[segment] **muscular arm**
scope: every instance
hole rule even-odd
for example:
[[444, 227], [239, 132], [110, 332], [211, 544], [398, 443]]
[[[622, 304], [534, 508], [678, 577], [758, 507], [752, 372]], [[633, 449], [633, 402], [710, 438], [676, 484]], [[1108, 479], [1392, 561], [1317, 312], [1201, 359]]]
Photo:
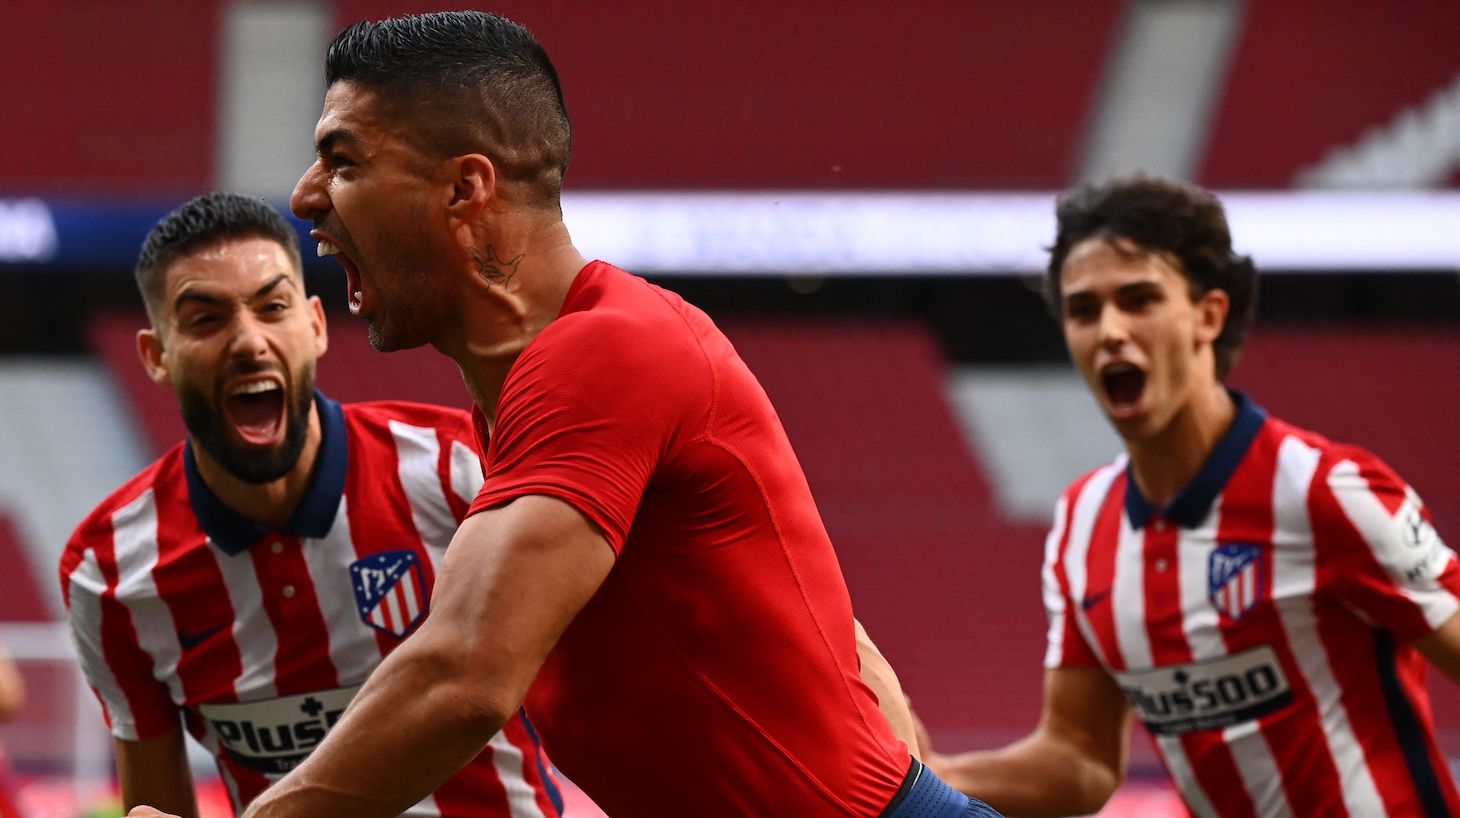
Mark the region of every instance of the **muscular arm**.
[[905, 742], [913, 757], [920, 757], [913, 717], [897, 676], [889, 663], [870, 639], [860, 621], [854, 620], [857, 647], [861, 668], [861, 677], [877, 697], [880, 710], [891, 726], [895, 736]]
[[1455, 681], [1460, 682], [1460, 612], [1450, 618], [1434, 632], [1415, 641], [1415, 645], [1428, 661]]
[[1038, 727], [1029, 736], [999, 750], [971, 752], [952, 756], [931, 755], [924, 760], [948, 783], [959, 790], [983, 800], [1004, 813], [1033, 817], [1097, 813], [1123, 780], [1127, 758], [1131, 717], [1128, 705], [1112, 679], [1099, 668], [1063, 668], [1046, 671], [1043, 713]]
[[183, 818], [197, 818], [198, 814], [194, 787], [187, 759], [182, 730], [175, 729], [158, 737], [143, 741], [113, 740], [119, 781], [124, 805], [128, 808], [143, 804], [153, 805]]
[[559, 636], [602, 583], [613, 566], [614, 554], [596, 528], [572, 506], [549, 497], [527, 496], [467, 519], [452, 540], [435, 584], [431, 613], [418, 631], [382, 661], [339, 722], [305, 762], [263, 794], [245, 814], [252, 817], [347, 815], [363, 818], [399, 815], [470, 760], [518, 709], [532, 680]]

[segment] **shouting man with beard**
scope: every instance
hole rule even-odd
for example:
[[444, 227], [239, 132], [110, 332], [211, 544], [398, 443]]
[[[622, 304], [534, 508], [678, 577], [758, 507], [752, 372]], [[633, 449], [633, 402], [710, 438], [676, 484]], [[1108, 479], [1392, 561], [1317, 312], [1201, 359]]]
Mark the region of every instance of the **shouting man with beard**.
[[[152, 326], [138, 333], [138, 352], [152, 380], [175, 391], [189, 436], [103, 502], [76, 530], [63, 557], [60, 577], [81, 662], [113, 735], [122, 793], [127, 806], [149, 803], [183, 816], [198, 815], [181, 728], [213, 754], [237, 812], [316, 747], [372, 670], [425, 620], [443, 551], [483, 481], [469, 414], [404, 401], [341, 405], [314, 390], [316, 360], [328, 347], [321, 303], [304, 292], [296, 234], [280, 215], [262, 202], [223, 192], [193, 199], [167, 216], [149, 233], [135, 273]], [[562, 807], [530, 725], [519, 715], [507, 722], [483, 751], [405, 814], [421, 816], [560, 816]]]
[[335, 38], [326, 55], [326, 97], [316, 134], [317, 155], [292, 194], [292, 211], [314, 223], [320, 254], [336, 255], [347, 274], [350, 311], [369, 323], [372, 343], [381, 351], [429, 344], [455, 361], [472, 396], [488, 476], [447, 552], [430, 621], [378, 668], [320, 749], [250, 807], [248, 816], [393, 816], [467, 761], [524, 702], [556, 764], [609, 815], [636, 818], [791, 816], [798, 818], [972, 818], [993, 813], [940, 781], [910, 754], [911, 719], [889, 666], [856, 626], [850, 594], [800, 464], [765, 392], [711, 318], [673, 293], [575, 249], [562, 218], [561, 190], [572, 134], [555, 67], [524, 26], [484, 12], [443, 12], [353, 25]]

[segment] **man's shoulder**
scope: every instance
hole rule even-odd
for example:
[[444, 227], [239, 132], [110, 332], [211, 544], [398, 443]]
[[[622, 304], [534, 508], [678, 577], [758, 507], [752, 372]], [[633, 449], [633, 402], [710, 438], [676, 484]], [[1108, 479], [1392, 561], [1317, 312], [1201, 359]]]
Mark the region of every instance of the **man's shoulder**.
[[186, 480], [183, 468], [183, 443], [178, 443], [107, 496], [79, 523], [67, 545], [67, 551], [84, 550], [94, 545], [99, 537], [111, 538], [115, 530], [117, 515], [135, 504], [145, 496], [186, 494]]
[[1314, 469], [1319, 476], [1325, 478], [1336, 468], [1346, 464], [1344, 470], [1355, 470], [1373, 480], [1403, 484], [1401, 479], [1380, 456], [1363, 446], [1355, 443], [1336, 441], [1319, 432], [1299, 426], [1277, 418], [1269, 418], [1262, 433], [1273, 435], [1279, 446], [1295, 446], [1307, 451], [1306, 459], [1312, 461]]
[[702, 332], [692, 315], [670, 303], [649, 301], [632, 304], [607, 304], [587, 310], [566, 314], [553, 321], [523, 355], [523, 361], [529, 367], [547, 365], [549, 370], [569, 375], [615, 379], [653, 372], [661, 376], [672, 370], [683, 376], [690, 374], [689, 368], [708, 361], [702, 343]]
[[1107, 488], [1116, 477], [1126, 469], [1129, 457], [1123, 452], [1115, 456], [1112, 460], [1084, 472], [1066, 485], [1060, 496], [1061, 502], [1072, 503], [1093, 486]]
[[704, 315], [677, 294], [604, 262], [595, 262], [597, 273], [582, 291], [571, 294], [562, 312], [543, 332], [544, 337], [554, 343], [574, 344], [605, 338], [625, 338], [646, 337], [657, 343], [671, 343], [679, 337], [689, 340], [695, 336], [698, 321]]

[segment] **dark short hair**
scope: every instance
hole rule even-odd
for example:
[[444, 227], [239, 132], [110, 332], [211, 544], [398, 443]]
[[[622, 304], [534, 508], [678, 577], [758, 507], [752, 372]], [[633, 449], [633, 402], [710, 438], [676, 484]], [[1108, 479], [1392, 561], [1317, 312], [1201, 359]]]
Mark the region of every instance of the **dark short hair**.
[[326, 85], [346, 81], [375, 92], [377, 101], [395, 116], [402, 136], [441, 158], [479, 152], [491, 159], [500, 177], [525, 183], [540, 205], [557, 206], [571, 151], [571, 129], [557, 72], [545, 51], [525, 26], [486, 12], [458, 11], [396, 17], [373, 23], [361, 20], [342, 31], [328, 47], [326, 58]]
[[299, 239], [293, 227], [272, 207], [261, 200], [229, 192], [212, 192], [194, 198], [170, 212], [151, 229], [142, 246], [134, 271], [136, 282], [150, 316], [155, 321], [166, 290], [166, 271], [179, 259], [230, 239], [261, 238], [275, 241], [285, 249], [296, 274], [301, 270]]
[[1124, 239], [1144, 251], [1165, 254], [1176, 260], [1194, 298], [1212, 290], [1223, 290], [1231, 303], [1222, 332], [1214, 343], [1218, 379], [1224, 379], [1232, 366], [1254, 316], [1257, 292], [1257, 271], [1250, 257], [1234, 254], [1224, 207], [1213, 194], [1194, 186], [1139, 175], [1096, 184], [1087, 183], [1061, 196], [1056, 204], [1057, 232], [1050, 254], [1045, 287], [1046, 298], [1058, 318], [1061, 306], [1060, 279], [1067, 256], [1078, 243], [1090, 238]]

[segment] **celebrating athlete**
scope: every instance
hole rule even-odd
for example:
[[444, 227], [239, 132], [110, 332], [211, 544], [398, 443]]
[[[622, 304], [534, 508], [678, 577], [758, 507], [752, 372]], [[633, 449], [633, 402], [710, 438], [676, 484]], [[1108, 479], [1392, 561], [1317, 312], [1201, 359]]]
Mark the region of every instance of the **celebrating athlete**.
[[[314, 389], [316, 361], [328, 346], [320, 301], [304, 293], [296, 234], [284, 218], [262, 201], [217, 192], [189, 201], [159, 222], [145, 242], [135, 273], [152, 325], [137, 335], [141, 361], [154, 381], [175, 391], [189, 436], [114, 493], [80, 525], [63, 555], [61, 578], [75, 644], [113, 735], [123, 800], [129, 807], [144, 802], [183, 816], [198, 815], [184, 744], [183, 728], [214, 755], [236, 812], [241, 810], [319, 744], [374, 667], [418, 630], [433, 603], [432, 586], [446, 546], [481, 483], [482, 470], [467, 412], [402, 402], [339, 404]], [[513, 715], [460, 770], [397, 811], [413, 816], [558, 817], [562, 807], [529, 724]]]
[[374, 673], [321, 747], [250, 809], [255, 816], [392, 816], [473, 757], [524, 700], [553, 761], [609, 815], [717, 818], [991, 814], [917, 764], [878, 706], [902, 706], [899, 691], [868, 687], [881, 657], [859, 650], [849, 594], [802, 472], [766, 394], [709, 317], [673, 294], [601, 261], [587, 261], [571, 243], [558, 203], [571, 137], [556, 71], [538, 43], [518, 24], [480, 12], [452, 12], [356, 24], [331, 43], [326, 60], [326, 99], [316, 131], [317, 159], [295, 187], [292, 210], [313, 222], [321, 253], [336, 255], [347, 272], [350, 310], [369, 322], [372, 343], [382, 351], [430, 344], [455, 360], [476, 403], [487, 479], [445, 556], [430, 618]]
[[1158, 180], [1135, 178], [1080, 188], [1061, 200], [1047, 283], [1073, 361], [1126, 446], [1123, 456], [1072, 483], [1059, 501], [1042, 571], [1049, 624], [1043, 714], [1033, 734], [1005, 748], [928, 760], [950, 783], [1020, 816], [1097, 812], [1123, 779], [1132, 714], [1148, 728], [1189, 809], [1198, 816], [1431, 816], [1460, 814], [1460, 799], [1434, 736], [1424, 682], [1425, 660], [1460, 679], [1460, 560], [1441, 542], [1417, 493], [1374, 455], [1270, 417], [1252, 398], [1223, 386], [1253, 315], [1257, 275], [1250, 259], [1234, 255], [1223, 207], [1207, 192]]

